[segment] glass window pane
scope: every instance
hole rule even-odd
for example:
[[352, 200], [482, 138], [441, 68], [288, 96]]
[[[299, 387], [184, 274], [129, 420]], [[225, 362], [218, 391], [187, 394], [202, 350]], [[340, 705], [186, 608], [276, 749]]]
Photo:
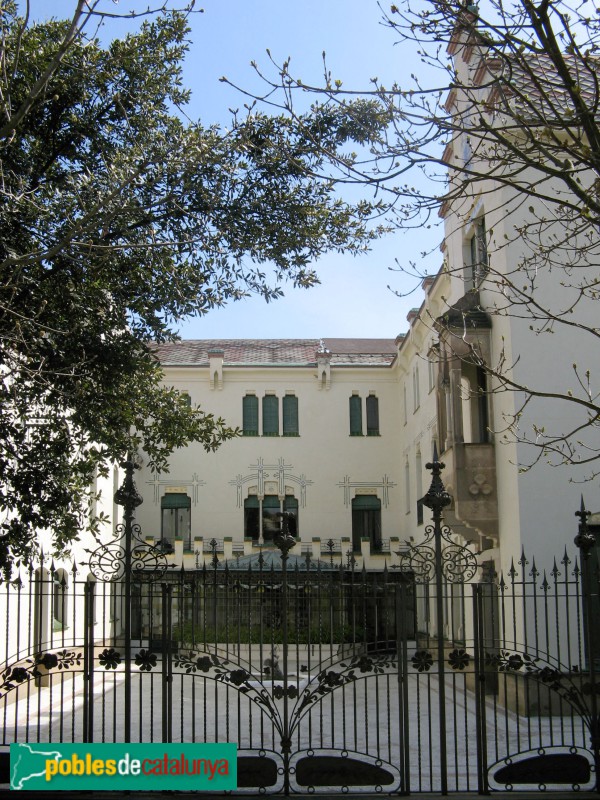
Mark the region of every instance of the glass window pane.
[[355, 435], [357, 436], [362, 435], [362, 405], [360, 396], [356, 395], [352, 395], [349, 399], [350, 421], [350, 436]]
[[286, 395], [283, 399], [283, 434], [289, 436], [298, 435], [299, 431], [298, 418], [298, 398], [293, 395]]
[[266, 395], [263, 399], [263, 436], [275, 436], [279, 435], [279, 422], [278, 407], [279, 403], [278, 398], [274, 395]]
[[263, 512], [262, 516], [263, 526], [263, 537], [265, 541], [270, 541], [279, 533], [281, 525], [281, 519], [279, 515], [281, 508], [280, 502], [278, 496], [265, 496], [263, 503]]
[[253, 395], [246, 395], [243, 399], [243, 436], [258, 436], [258, 398]]
[[374, 436], [379, 435], [379, 415], [378, 398], [372, 395], [367, 397], [366, 401], [367, 423], [367, 435]]

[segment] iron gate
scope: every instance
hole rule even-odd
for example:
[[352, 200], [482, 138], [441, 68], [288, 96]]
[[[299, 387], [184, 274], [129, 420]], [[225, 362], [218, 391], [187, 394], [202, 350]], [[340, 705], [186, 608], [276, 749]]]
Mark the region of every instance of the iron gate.
[[570, 561], [566, 554], [545, 573], [523, 555], [504, 577], [459, 543], [441, 523], [441, 512], [447, 500], [435, 460], [433, 484], [424, 501], [434, 512], [423, 543], [406, 551], [400, 569], [369, 572], [352, 563], [316, 562], [293, 554], [295, 540], [283, 529], [276, 548], [224, 563], [216, 557], [196, 570], [170, 569], [168, 556], [144, 541], [132, 521], [135, 495], [130, 473], [119, 498], [126, 503], [123, 536], [91, 553], [89, 566], [75, 565], [67, 572], [43, 561], [3, 587], [5, 662], [0, 689], [3, 742], [113, 741], [236, 742], [240, 790], [287, 794], [320, 791], [374, 791], [392, 793], [595, 788], [598, 759], [596, 672], [598, 664], [598, 574], [593, 557], [595, 542], [582, 509], [578, 541], [583, 557]]

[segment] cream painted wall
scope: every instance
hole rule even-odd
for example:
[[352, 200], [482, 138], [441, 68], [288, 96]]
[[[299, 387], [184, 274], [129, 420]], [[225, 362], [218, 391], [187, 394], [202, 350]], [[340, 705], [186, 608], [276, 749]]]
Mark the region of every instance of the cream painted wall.
[[[221, 539], [227, 536], [238, 542], [243, 541], [243, 500], [257, 481], [249, 479], [244, 482], [239, 506], [236, 478], [255, 475], [260, 461], [271, 479], [281, 459], [286, 466], [286, 485], [291, 486], [296, 497], [301, 501], [300, 480], [306, 480], [305, 505], [299, 508], [299, 532], [302, 542], [310, 542], [312, 537], [331, 538], [351, 537], [351, 499], [358, 488], [372, 488], [382, 501], [382, 537], [398, 536], [402, 528], [400, 513], [403, 508], [403, 476], [398, 466], [398, 451], [394, 444], [400, 428], [396, 378], [390, 368], [331, 367], [331, 389], [320, 389], [314, 368], [265, 367], [230, 367], [224, 366], [222, 390], [210, 390], [208, 379], [208, 368], [166, 369], [165, 382], [190, 393], [193, 404], [223, 417], [232, 426], [242, 426], [242, 398], [246, 393], [255, 392], [260, 401], [266, 392], [274, 392], [280, 400], [280, 426], [281, 422], [281, 400], [286, 392], [295, 393], [299, 404], [299, 437], [241, 437], [226, 443], [215, 453], [206, 453], [200, 445], [193, 445], [176, 453], [171, 460], [171, 473], [161, 475], [158, 493], [154, 492], [153, 477], [146, 469], [139, 473], [137, 483], [145, 501], [136, 515], [146, 535], [160, 536], [160, 498], [167, 486], [189, 486], [195, 473], [202, 484], [198, 488], [196, 505], [192, 493], [192, 536]], [[349, 436], [349, 396], [357, 390], [363, 401], [363, 432], [366, 428], [365, 400], [371, 391], [379, 398], [380, 436]]]

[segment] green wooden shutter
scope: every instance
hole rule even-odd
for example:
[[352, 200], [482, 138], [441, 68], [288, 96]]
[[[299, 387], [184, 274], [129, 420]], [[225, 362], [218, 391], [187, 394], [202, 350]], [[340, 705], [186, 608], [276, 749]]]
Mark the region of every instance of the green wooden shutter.
[[298, 398], [294, 395], [285, 395], [283, 399], [283, 436], [299, 436], [298, 413]]
[[377, 396], [369, 395], [366, 400], [367, 430], [367, 436], [378, 436], [380, 432], [379, 429], [379, 411], [378, 400]]
[[350, 436], [362, 436], [362, 402], [360, 396], [356, 395], [352, 395], [349, 399], [350, 423]]
[[243, 436], [258, 436], [258, 398], [253, 395], [246, 395], [243, 399]]
[[278, 411], [279, 407], [279, 402], [277, 396], [273, 395], [264, 395], [262, 408], [263, 412], [263, 436], [279, 436], [279, 415]]
[[161, 501], [161, 506], [163, 509], [168, 508], [189, 508], [191, 505], [190, 497], [186, 494], [182, 493], [169, 493], [164, 495]]

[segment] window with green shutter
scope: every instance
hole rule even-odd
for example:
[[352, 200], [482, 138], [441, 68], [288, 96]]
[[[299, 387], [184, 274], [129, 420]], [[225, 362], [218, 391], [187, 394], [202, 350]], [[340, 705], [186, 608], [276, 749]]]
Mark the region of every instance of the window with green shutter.
[[350, 423], [350, 436], [362, 436], [362, 402], [360, 396], [356, 395], [352, 395], [349, 399]]
[[161, 500], [161, 538], [164, 543], [172, 544], [175, 539], [183, 539], [184, 545], [184, 549], [191, 549], [191, 499], [187, 494], [181, 493], [168, 493], [163, 496]]
[[382, 542], [381, 515], [381, 502], [378, 497], [370, 495], [364, 495], [352, 498], [352, 528], [353, 550], [359, 552], [361, 548], [361, 539], [368, 538], [372, 549], [376, 551], [381, 550]]
[[369, 395], [366, 400], [367, 430], [367, 436], [380, 436], [379, 423], [379, 411], [378, 398], [373, 395]]
[[298, 410], [298, 398], [294, 395], [285, 395], [282, 402], [283, 408], [283, 436], [299, 436]]
[[243, 399], [243, 436], [258, 436], [258, 398], [254, 395], [246, 395]]
[[262, 408], [263, 416], [263, 436], [279, 436], [279, 404], [278, 397], [274, 395], [265, 395], [263, 399], [263, 404]]

